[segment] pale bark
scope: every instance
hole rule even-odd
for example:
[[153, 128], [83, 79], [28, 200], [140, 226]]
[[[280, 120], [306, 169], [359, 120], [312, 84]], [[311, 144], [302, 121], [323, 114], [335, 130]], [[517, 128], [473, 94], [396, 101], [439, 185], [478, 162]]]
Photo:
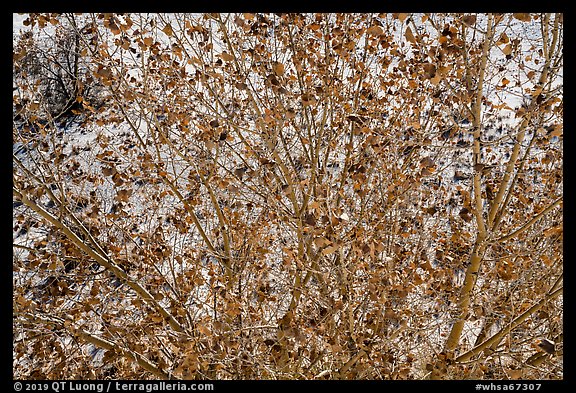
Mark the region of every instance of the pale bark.
[[[475, 171], [474, 176], [474, 213], [478, 230], [463, 284], [458, 298], [457, 313], [456, 320], [453, 325], [445, 345], [446, 351], [452, 351], [456, 349], [459, 344], [461, 335], [468, 312], [473, 292], [480, 268], [485, 248], [485, 241], [488, 235], [484, 221], [483, 214], [481, 191], [481, 171]], [[493, 16], [491, 13], [488, 18], [486, 35], [484, 39], [478, 84], [473, 110], [474, 116], [473, 123], [475, 131], [473, 151], [474, 155], [474, 164], [479, 163], [480, 156], [481, 112], [484, 79], [485, 71], [493, 36]]]
[[102, 255], [93, 249], [66, 225], [60, 220], [45, 210], [33, 201], [22, 191], [13, 188], [13, 196], [29, 207], [50, 223], [57, 228], [77, 247], [84, 252], [100, 265], [109, 270], [120, 280], [125, 283], [139, 295], [142, 299], [163, 316], [174, 330], [180, 332], [185, 332], [186, 330], [165, 308], [156, 301], [153, 295], [135, 280], [134, 280], [108, 256]]
[[16, 314], [32, 322], [39, 322], [45, 325], [54, 324], [63, 329], [69, 330], [72, 334], [77, 336], [85, 342], [93, 344], [97, 347], [108, 351], [112, 351], [118, 355], [124, 357], [138, 365], [158, 378], [163, 379], [173, 379], [170, 373], [165, 372], [157, 365], [138, 352], [124, 348], [115, 342], [102, 338], [83, 329], [74, 327], [72, 322], [59, 317], [52, 316], [35, 313], [34, 314], [25, 312]]
[[492, 336], [469, 351], [466, 352], [459, 356], [454, 360], [457, 362], [465, 362], [469, 360], [474, 356], [480, 353], [485, 349], [499, 343], [507, 334], [520, 325], [528, 318], [545, 305], [546, 303], [551, 301], [563, 294], [563, 288], [561, 287], [547, 294], [546, 294], [544, 298], [539, 301], [523, 313], [511, 321], [508, 325]]

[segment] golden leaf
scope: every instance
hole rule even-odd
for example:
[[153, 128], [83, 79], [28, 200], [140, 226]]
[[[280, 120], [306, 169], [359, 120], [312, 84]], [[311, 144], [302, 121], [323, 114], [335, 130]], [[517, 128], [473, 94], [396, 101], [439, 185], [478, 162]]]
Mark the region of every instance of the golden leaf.
[[313, 210], [320, 208], [320, 203], [318, 201], [314, 201], [310, 203], [309, 206], [310, 209], [315, 209]]
[[431, 79], [430, 80], [431, 83], [436, 86], [440, 82], [441, 78], [441, 77], [440, 73], [436, 73], [436, 75]]
[[327, 239], [324, 237], [319, 237], [314, 239], [314, 244], [318, 247], [323, 247], [323, 246], [331, 244], [331, 242]]
[[407, 18], [408, 14], [406, 13], [399, 13], [397, 16], [400, 21], [403, 22]]
[[532, 19], [530, 14], [528, 13], [514, 13], [513, 15], [515, 19], [517, 19], [524, 22], [530, 22], [531, 20]]
[[414, 44], [417, 42], [410, 28], [411, 27], [407, 27], [405, 32], [405, 36], [406, 40]]
[[158, 323], [163, 321], [165, 319], [160, 315], [156, 314], [152, 314], [151, 317], [152, 321]]
[[515, 369], [508, 369], [508, 374], [510, 379], [516, 380], [518, 379], [522, 379], [523, 374], [523, 370], [521, 369], [513, 370]]
[[366, 34], [376, 36], [380, 36], [384, 34], [383, 28], [377, 25], [373, 25], [375, 26], [372, 26], [366, 30]]
[[118, 190], [116, 197], [116, 200], [120, 202], [127, 202], [132, 193], [132, 190], [128, 189], [121, 189], [123, 190]]
[[338, 247], [334, 245], [329, 247], [328, 247], [322, 250], [322, 255], [327, 255], [333, 253], [338, 250]]
[[273, 68], [273, 72], [278, 76], [282, 76], [284, 74], [285, 70], [285, 68], [283, 64], [279, 62], [275, 62], [272, 68]]
[[224, 52], [220, 53], [222, 54], [220, 55], [223, 60], [229, 62], [233, 60], [234, 60], [234, 56], [224, 51]]
[[171, 36], [173, 35], [173, 30], [170, 24], [167, 24], [162, 30], [166, 35]]
[[509, 39], [509, 38], [504, 31], [500, 36], [497, 42], [495, 43], [498, 45], [508, 44], [510, 40]]
[[532, 91], [531, 95], [534, 97], [536, 97], [541, 94], [542, 90], [543, 90], [542, 86], [536, 86], [534, 90]]
[[121, 33], [120, 29], [115, 23], [111, 23], [109, 26], [110, 29], [114, 35], [117, 35]]
[[551, 131], [549, 135], [550, 137], [559, 136], [563, 135], [563, 126], [561, 125], [556, 125], [552, 131]]
[[319, 30], [321, 26], [317, 23], [313, 23], [309, 25], [309, 28], [314, 31]]

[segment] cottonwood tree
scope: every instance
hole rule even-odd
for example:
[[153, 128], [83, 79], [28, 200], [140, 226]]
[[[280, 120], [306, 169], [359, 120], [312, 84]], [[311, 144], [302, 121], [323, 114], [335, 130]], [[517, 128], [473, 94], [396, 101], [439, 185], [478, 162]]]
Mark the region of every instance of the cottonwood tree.
[[[14, 49], [13, 193], [14, 197], [14, 375], [18, 378], [93, 378], [361, 379], [562, 378], [562, 235], [563, 23], [561, 14], [244, 14], [29, 14]], [[63, 100], [75, 106], [68, 111], [56, 111], [46, 92], [50, 75], [59, 72], [61, 56], [72, 59], [76, 89]], [[74, 45], [50, 44], [58, 34], [72, 38]], [[29, 67], [31, 59], [49, 75]]]

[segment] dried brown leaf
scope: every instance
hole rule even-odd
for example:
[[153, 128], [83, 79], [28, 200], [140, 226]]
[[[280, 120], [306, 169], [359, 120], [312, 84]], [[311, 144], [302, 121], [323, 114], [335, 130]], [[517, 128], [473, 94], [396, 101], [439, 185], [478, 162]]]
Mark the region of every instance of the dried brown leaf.
[[462, 22], [467, 25], [470, 26], [476, 25], [475, 24], [477, 19], [476, 15], [466, 15], [462, 17]]
[[531, 15], [528, 13], [514, 13], [513, 15], [515, 19], [517, 19], [524, 22], [530, 22], [532, 19]]
[[166, 35], [171, 36], [174, 34], [172, 27], [169, 23], [161, 30], [166, 34]]
[[234, 56], [230, 54], [225, 51], [221, 53], [220, 57], [225, 61], [229, 62], [234, 60]]
[[283, 64], [279, 62], [275, 62], [272, 67], [273, 68], [273, 72], [278, 76], [282, 76], [284, 74], [285, 70], [285, 68]]
[[416, 39], [413, 34], [411, 29], [409, 26], [406, 28], [405, 35], [406, 40], [413, 44], [415, 44], [417, 43]]
[[384, 31], [381, 26], [375, 25], [372, 26], [366, 30], [366, 34], [374, 36], [380, 36], [384, 34]]

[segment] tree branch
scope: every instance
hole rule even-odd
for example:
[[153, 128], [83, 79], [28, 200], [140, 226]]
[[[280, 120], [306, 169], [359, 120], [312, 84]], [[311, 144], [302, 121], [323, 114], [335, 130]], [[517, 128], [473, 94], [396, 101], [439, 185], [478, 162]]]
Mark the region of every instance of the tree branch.
[[557, 206], [563, 201], [563, 197], [560, 197], [551, 204], [519, 228], [511, 233], [508, 234], [497, 239], [496, 242], [502, 242], [519, 235], [528, 229], [537, 221], [550, 211]]
[[469, 360], [474, 356], [489, 347], [500, 342], [505, 335], [520, 325], [531, 315], [540, 309], [548, 302], [563, 294], [563, 288], [561, 287], [548, 294], [536, 304], [510, 322], [507, 326], [482, 343], [465, 353], [459, 356], [455, 360], [455, 362], [465, 362]]
[[55, 324], [75, 335], [79, 336], [85, 342], [90, 343], [101, 349], [112, 351], [136, 363], [140, 366], [160, 379], [174, 379], [171, 374], [163, 371], [160, 367], [156, 365], [139, 353], [134, 351], [123, 348], [116, 343], [103, 338], [99, 337], [80, 328], [74, 328], [70, 322], [62, 318], [53, 316], [43, 315], [39, 313], [33, 313], [24, 312], [17, 314], [23, 317], [30, 321], [46, 324]]
[[185, 328], [162, 306], [155, 299], [145, 288], [135, 281], [108, 256], [103, 256], [93, 249], [81, 239], [61, 221], [28, 198], [25, 194], [13, 187], [13, 195], [57, 228], [61, 230], [78, 248], [87, 254], [102, 266], [109, 270], [117, 277], [124, 282], [144, 299], [147, 303], [164, 317], [175, 331], [181, 332], [185, 332]]

